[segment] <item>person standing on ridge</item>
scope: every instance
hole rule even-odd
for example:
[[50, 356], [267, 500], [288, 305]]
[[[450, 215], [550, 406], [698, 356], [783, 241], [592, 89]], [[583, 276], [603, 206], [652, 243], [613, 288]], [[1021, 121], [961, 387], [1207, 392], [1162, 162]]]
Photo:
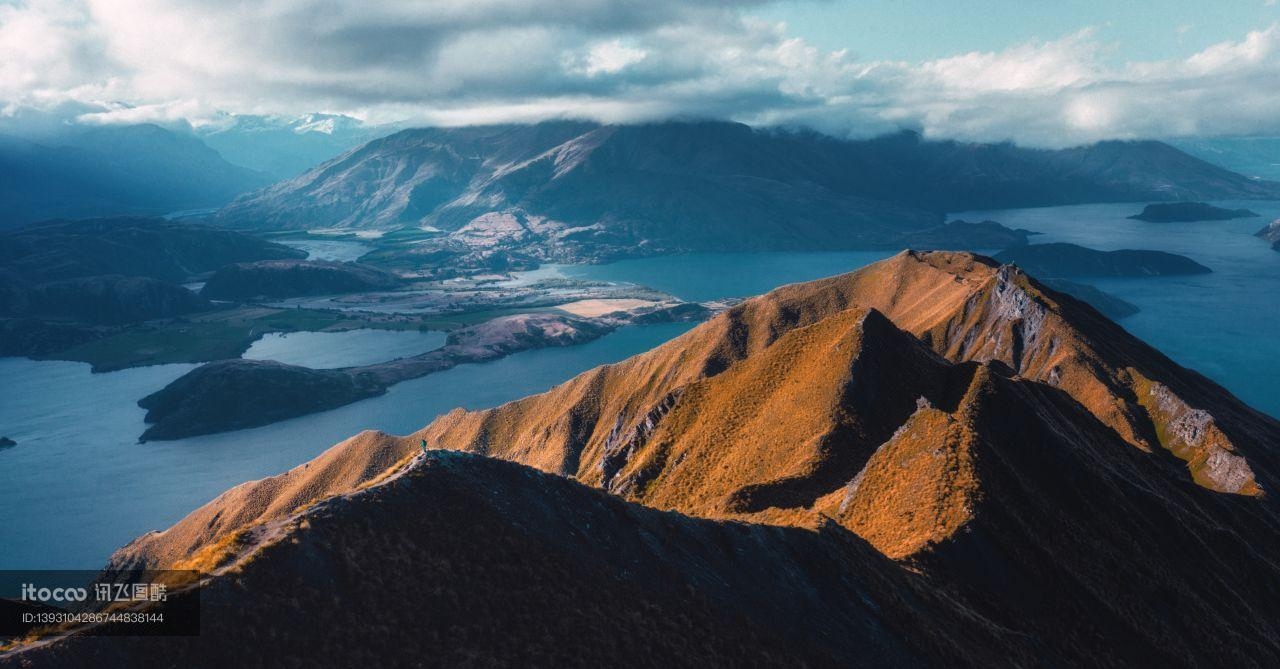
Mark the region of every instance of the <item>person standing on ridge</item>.
[[422, 451], [424, 455], [427, 454], [427, 443], [425, 439], [422, 439], [420, 444]]

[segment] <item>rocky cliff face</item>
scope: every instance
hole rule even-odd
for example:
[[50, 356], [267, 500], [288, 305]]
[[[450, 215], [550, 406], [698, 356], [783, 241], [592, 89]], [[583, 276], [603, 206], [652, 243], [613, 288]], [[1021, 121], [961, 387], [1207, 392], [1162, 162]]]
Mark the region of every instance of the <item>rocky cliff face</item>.
[[1277, 219], [1256, 233], [1256, 236], [1263, 239], [1272, 244], [1273, 250], [1280, 250], [1280, 219]]
[[[582, 574], [573, 598], [593, 610], [598, 596], [626, 602], [631, 586], [660, 570], [682, 607], [708, 606], [711, 639], [736, 629], [795, 661], [896, 664], [1274, 664], [1280, 657], [1280, 523], [1275, 497], [1280, 423], [1251, 409], [1208, 380], [1173, 363], [1081, 302], [1046, 288], [1019, 270], [970, 253], [904, 253], [851, 274], [787, 287], [743, 303], [654, 351], [586, 373], [545, 393], [487, 411], [450, 413], [412, 436], [363, 433], [289, 473], [237, 487], [164, 532], [145, 535], [117, 553], [113, 566], [179, 565], [211, 572], [205, 595], [251, 618], [223, 617], [217, 638], [257, 640], [251, 616], [286, 615], [288, 594], [273, 584], [320, 574], [378, 574], [416, 588], [444, 565], [475, 564], [477, 553], [451, 549], [458, 533], [430, 523], [473, 522], [495, 510], [506, 524], [483, 530], [484, 577], [449, 591], [447, 601], [482, 609], [493, 592], [519, 592], [526, 537], [560, 550], [536, 553], [540, 570]], [[98, 640], [71, 639], [19, 656], [37, 666], [109, 654], [132, 661], [162, 652], [200, 653], [192, 643], [113, 645]], [[440, 474], [442, 463], [487, 463], [457, 455], [417, 455], [421, 438], [435, 449], [463, 450], [574, 478], [576, 485], [512, 467], [468, 477]], [[377, 606], [377, 596], [327, 580], [310, 586], [317, 594]], [[649, 517], [756, 537], [756, 545], [654, 525]], [[593, 636], [550, 630], [557, 647], [590, 655]], [[322, 662], [328, 655], [306, 649], [303, 631], [286, 624], [277, 637]], [[518, 656], [507, 646], [469, 645], [496, 663]], [[370, 658], [405, 659], [397, 646], [370, 643]], [[653, 610], [666, 620], [666, 587], [649, 586]], [[654, 655], [687, 636], [662, 628]], [[454, 640], [425, 635], [425, 649], [443, 652]], [[574, 523], [597, 504], [613, 510]], [[439, 611], [424, 591], [420, 611]], [[513, 639], [538, 626], [512, 625]], [[722, 627], [717, 616], [738, 616], [741, 622]], [[673, 513], [656, 514], [608, 496]], [[436, 503], [457, 494], [471, 503]], [[439, 624], [459, 619], [445, 608]], [[343, 623], [359, 638], [360, 621]]]

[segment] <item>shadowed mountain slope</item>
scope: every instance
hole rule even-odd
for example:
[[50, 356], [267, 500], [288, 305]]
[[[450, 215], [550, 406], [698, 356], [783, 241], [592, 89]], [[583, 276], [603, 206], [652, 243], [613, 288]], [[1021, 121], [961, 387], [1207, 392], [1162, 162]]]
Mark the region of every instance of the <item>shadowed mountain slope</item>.
[[98, 336], [87, 326], [119, 324], [173, 317], [210, 308], [210, 303], [178, 284], [228, 263], [305, 257], [304, 252], [233, 231], [156, 218], [121, 217], [97, 219], [44, 221], [15, 231], [0, 232], [0, 347], [12, 356], [47, 352]]
[[995, 662], [1013, 652], [1027, 662], [1035, 651], [1008, 633], [968, 613], [924, 577], [901, 569], [854, 535], [833, 524], [815, 530], [717, 522], [656, 511], [527, 467], [467, 454], [439, 451], [413, 460], [405, 470], [381, 484], [316, 504], [301, 514], [265, 527], [244, 542], [253, 557], [222, 569], [202, 591], [202, 635], [192, 638], [71, 638], [10, 658], [37, 666], [278, 666], [280, 657], [323, 667], [375, 664], [446, 666], [481, 664], [536, 666], [844, 666], [866, 662], [882, 666], [918, 666], [963, 657], [973, 664]]
[[16, 231], [0, 234], [0, 266], [14, 271], [28, 281], [39, 282], [100, 275], [140, 276], [180, 283], [192, 275], [214, 270], [227, 264], [274, 259], [299, 259], [305, 257], [305, 252], [243, 234], [212, 227], [157, 218], [118, 217], [97, 219], [44, 221]]
[[0, 230], [50, 218], [128, 215], [155, 215], [173, 211], [221, 206], [241, 194], [271, 183], [267, 175], [227, 163], [217, 152], [193, 136], [148, 124], [125, 126], [77, 127], [38, 142], [0, 135]]
[[[398, 537], [379, 522], [413, 523], [440, 510], [431, 503], [379, 504], [412, 487], [437, 456], [415, 456], [419, 438], [438, 448], [467, 450], [568, 476], [645, 506], [708, 519], [743, 521], [754, 535], [778, 537], [785, 548], [744, 548], [706, 563], [706, 574], [729, 588], [706, 601], [716, 613], [770, 621], [756, 643], [777, 637], [839, 662], [1109, 665], [1133, 664], [1269, 666], [1280, 660], [1280, 520], [1274, 496], [1280, 423], [1245, 406], [1209, 380], [1178, 366], [1081, 302], [1048, 289], [1016, 269], [970, 253], [905, 253], [850, 274], [786, 287], [746, 302], [647, 354], [595, 369], [544, 393], [483, 412], [454, 411], [408, 438], [365, 432], [289, 473], [236, 487], [164, 532], [142, 536], [116, 554], [112, 566], [164, 565], [215, 571], [209, 593], [237, 582], [255, 585], [228, 595], [238, 608], [282, 606], [268, 578], [294, 578], [316, 564], [322, 573], [365, 573], [370, 560], [437, 565], [428, 527], [413, 530], [414, 542], [360, 543], [363, 534]], [[589, 561], [622, 582], [670, 559], [686, 566], [686, 542], [641, 521], [593, 520], [585, 541], [629, 534], [653, 547], [628, 569], [591, 550]], [[537, 491], [546, 504], [509, 492], [505, 479], [484, 477], [478, 493], [502, 501], [511, 517], [552, 505], [554, 516], [579, 512], [581, 488], [563, 481]], [[793, 572], [777, 551], [802, 561], [810, 573], [853, 588], [883, 575], [893, 596], [848, 597], [840, 588], [813, 602], [805, 585], [777, 580]], [[562, 525], [539, 514], [518, 529], [582, 551]], [[45, 652], [71, 657], [102, 642], [78, 639], [51, 644]], [[487, 589], [457, 590], [458, 601], [483, 602]], [[825, 551], [848, 551], [829, 561], [815, 553], [814, 536]], [[328, 533], [309, 534], [312, 521], [335, 523]], [[483, 515], [484, 504], [472, 504], [458, 516]], [[557, 638], [575, 649], [582, 640], [567, 633]], [[557, 564], [590, 573], [562, 555]], [[386, 573], [415, 581], [410, 569]], [[739, 599], [760, 596], [766, 607]]]

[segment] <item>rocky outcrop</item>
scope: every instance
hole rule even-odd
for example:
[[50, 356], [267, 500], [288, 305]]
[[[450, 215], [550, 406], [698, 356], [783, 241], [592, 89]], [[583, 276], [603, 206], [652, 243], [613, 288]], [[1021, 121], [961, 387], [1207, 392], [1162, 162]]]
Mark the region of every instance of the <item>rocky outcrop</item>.
[[395, 289], [401, 285], [401, 280], [393, 274], [370, 266], [352, 263], [326, 261], [282, 260], [228, 265], [215, 272], [202, 287], [201, 294], [209, 299], [230, 300], [271, 299]]
[[1073, 244], [1063, 243], [1050, 243], [1029, 245], [1007, 249], [994, 256], [1000, 261], [1014, 264], [1035, 275], [1049, 278], [1072, 277], [1129, 277], [1202, 274], [1211, 272], [1211, 269], [1184, 256], [1160, 251], [1134, 250], [1100, 251]]
[[[1138, 400], [1154, 419], [1160, 444], [1186, 462], [1195, 480], [1205, 487], [1222, 492], [1257, 496], [1261, 492], [1252, 469], [1247, 460], [1237, 452], [1230, 439], [1217, 427], [1215, 417], [1206, 410], [1191, 407], [1166, 386], [1140, 378], [1137, 388], [1139, 392]], [[1144, 386], [1148, 389], [1146, 393], [1140, 393]]]
[[1185, 222], [1230, 220], [1242, 218], [1258, 217], [1260, 215], [1247, 209], [1226, 209], [1217, 207], [1201, 202], [1179, 202], [1147, 205], [1141, 213], [1129, 217], [1130, 219], [1151, 222]]
[[1280, 251], [1280, 219], [1277, 219], [1264, 228], [1258, 231], [1255, 236], [1263, 239], [1271, 244], [1273, 250]]

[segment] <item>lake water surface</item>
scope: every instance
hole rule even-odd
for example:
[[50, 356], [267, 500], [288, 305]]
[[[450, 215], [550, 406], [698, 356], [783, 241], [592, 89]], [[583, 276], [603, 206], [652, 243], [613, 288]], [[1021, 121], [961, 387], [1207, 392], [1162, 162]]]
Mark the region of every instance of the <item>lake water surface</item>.
[[373, 249], [371, 245], [356, 241], [342, 240], [279, 239], [277, 243], [307, 251], [309, 260], [323, 260], [343, 262], [353, 262]]
[[[91, 375], [86, 364], [0, 358], [4, 398], [0, 405], [0, 433], [18, 440], [18, 446], [0, 452], [0, 568], [97, 568], [116, 547], [146, 531], [165, 527], [232, 485], [288, 470], [363, 428], [409, 433], [454, 407], [484, 408], [547, 389], [586, 369], [642, 352], [690, 328], [689, 323], [626, 328], [582, 346], [527, 351], [490, 363], [467, 365], [393, 386], [387, 394], [330, 411], [255, 429], [170, 442], [135, 443], [145, 426], [135, 401], [188, 371], [189, 365], [170, 365]], [[1127, 220], [1141, 205], [1101, 205], [962, 214], [968, 220], [987, 218], [1045, 233], [1034, 241], [1071, 241], [1102, 249], [1147, 248], [1183, 253], [1216, 270], [1213, 274], [1188, 277], [1092, 280], [1095, 285], [1139, 306], [1144, 311], [1121, 324], [1181, 363], [1203, 372], [1258, 408], [1280, 416], [1280, 255], [1251, 234], [1280, 213], [1280, 203], [1226, 203], [1259, 211], [1265, 218], [1210, 223], [1156, 224]], [[706, 254], [626, 261], [602, 266], [553, 268], [557, 274], [579, 278], [640, 283], [692, 301], [751, 295], [785, 284], [845, 272], [890, 255], [879, 251], [844, 253]], [[272, 342], [276, 356], [308, 356], [311, 339], [291, 335]]]
[[745, 297], [763, 293], [785, 284], [803, 282], [846, 272], [893, 255], [886, 251], [854, 251], [850, 252], [802, 253], [725, 253], [667, 256], [619, 261], [606, 265], [558, 266], [563, 275], [572, 278], [636, 283], [674, 295], [688, 301], [704, 301], [730, 297]]
[[269, 360], [316, 369], [327, 369], [368, 365], [421, 354], [444, 345], [447, 336], [445, 332], [408, 330], [384, 330], [364, 328], [338, 332], [307, 332], [269, 333], [254, 342], [242, 357], [246, 359]]
[[190, 370], [192, 365], [165, 365], [91, 375], [88, 364], [0, 358], [0, 377], [4, 384], [4, 401], [0, 403], [0, 434], [12, 437], [19, 445], [0, 451], [0, 569], [95, 569], [101, 567], [112, 551], [143, 532], [169, 526], [198, 506], [238, 483], [279, 473], [312, 458], [343, 439], [367, 428], [402, 434], [414, 431], [453, 408], [482, 409], [545, 390], [583, 371], [645, 351], [689, 329], [694, 324], [678, 323], [625, 328], [584, 345], [526, 351], [492, 362], [465, 365], [395, 385], [384, 395], [325, 412], [253, 429], [174, 441], [135, 443], [144, 428], [143, 412], [135, 402]]

